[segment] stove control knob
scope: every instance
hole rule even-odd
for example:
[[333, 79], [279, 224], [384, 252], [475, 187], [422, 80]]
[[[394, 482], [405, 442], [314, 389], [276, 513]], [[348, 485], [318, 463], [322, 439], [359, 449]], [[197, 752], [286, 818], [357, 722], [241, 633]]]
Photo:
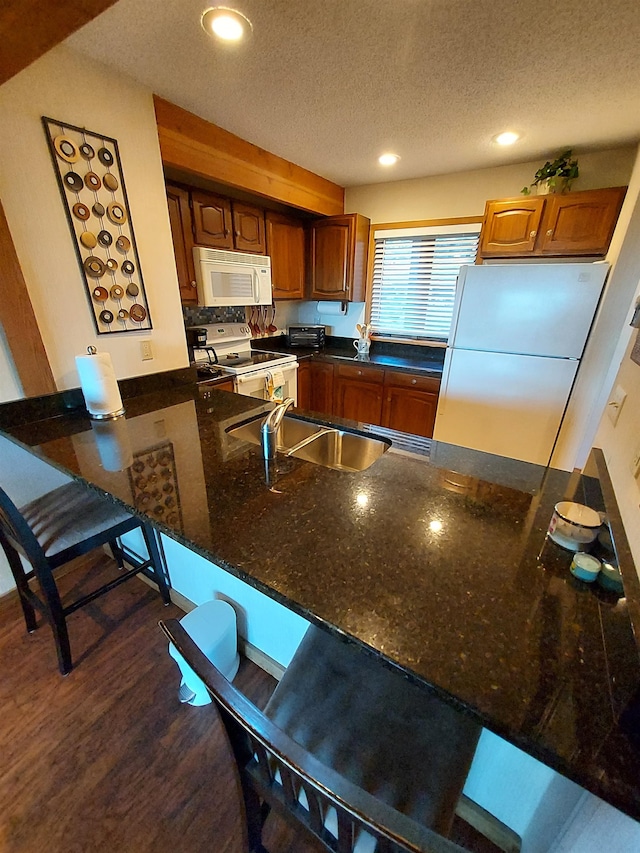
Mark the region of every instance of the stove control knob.
[[249, 327], [245, 325], [241, 327], [241, 333], [244, 334], [248, 334], [250, 331]]

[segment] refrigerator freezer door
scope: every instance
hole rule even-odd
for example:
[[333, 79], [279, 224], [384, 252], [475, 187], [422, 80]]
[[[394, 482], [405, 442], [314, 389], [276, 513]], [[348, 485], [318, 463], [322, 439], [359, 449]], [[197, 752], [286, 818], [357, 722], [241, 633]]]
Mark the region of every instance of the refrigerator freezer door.
[[498, 352], [543, 355], [564, 358], [577, 358], [581, 357], [608, 270], [608, 264], [582, 263], [578, 264], [492, 265], [463, 267], [459, 282], [456, 306], [457, 315], [449, 345], [458, 348]]
[[579, 362], [573, 360], [449, 349], [446, 356], [443, 379], [434, 432], [434, 439], [486, 452], [543, 465], [548, 464]]

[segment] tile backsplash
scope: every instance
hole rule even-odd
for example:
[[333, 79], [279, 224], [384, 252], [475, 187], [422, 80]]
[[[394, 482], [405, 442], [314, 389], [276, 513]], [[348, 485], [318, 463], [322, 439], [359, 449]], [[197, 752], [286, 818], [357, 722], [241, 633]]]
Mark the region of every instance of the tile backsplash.
[[184, 305], [182, 306], [185, 327], [199, 326], [213, 324], [218, 322], [223, 323], [245, 323], [245, 307], [210, 307], [188, 306]]

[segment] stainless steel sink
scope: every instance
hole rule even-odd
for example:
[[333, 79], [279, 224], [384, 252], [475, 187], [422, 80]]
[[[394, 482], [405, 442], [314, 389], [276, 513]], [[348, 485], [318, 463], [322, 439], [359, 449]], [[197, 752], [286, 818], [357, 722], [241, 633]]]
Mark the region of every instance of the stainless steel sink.
[[[392, 445], [389, 441], [354, 433], [289, 416], [284, 416], [277, 434], [277, 450], [300, 459], [338, 470], [351, 471], [360, 471], [367, 468]], [[229, 429], [228, 433], [234, 437], [261, 446], [261, 427], [264, 420], [264, 415], [244, 424]]]
[[317, 436], [304, 446], [290, 453], [294, 456], [327, 467], [339, 470], [352, 471], [361, 471], [366, 469], [390, 447], [390, 442], [375, 438], [352, 433], [336, 429], [320, 431]]

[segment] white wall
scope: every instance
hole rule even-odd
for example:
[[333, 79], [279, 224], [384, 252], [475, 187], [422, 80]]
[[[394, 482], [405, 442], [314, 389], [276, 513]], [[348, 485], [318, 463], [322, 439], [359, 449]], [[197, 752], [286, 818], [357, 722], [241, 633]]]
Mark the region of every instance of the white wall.
[[[0, 195], [57, 386], [62, 389], [79, 385], [73, 357], [91, 345], [110, 352], [118, 379], [170, 369], [188, 364], [181, 309], [151, 92], [129, 79], [64, 47], [58, 47], [0, 87]], [[44, 115], [117, 138], [152, 322], [153, 330], [97, 336], [41, 122]], [[140, 340], [152, 339], [154, 360], [141, 361]], [[2, 393], [11, 396], [14, 388]]]
[[[524, 185], [529, 185], [541, 163], [537, 161], [466, 172], [347, 188], [345, 195], [345, 212], [358, 212], [368, 217], [375, 223], [483, 215], [486, 200], [517, 196]], [[627, 185], [637, 151], [634, 146], [605, 151], [587, 153], [573, 152], [578, 156], [581, 175], [571, 189], [578, 190]]]

